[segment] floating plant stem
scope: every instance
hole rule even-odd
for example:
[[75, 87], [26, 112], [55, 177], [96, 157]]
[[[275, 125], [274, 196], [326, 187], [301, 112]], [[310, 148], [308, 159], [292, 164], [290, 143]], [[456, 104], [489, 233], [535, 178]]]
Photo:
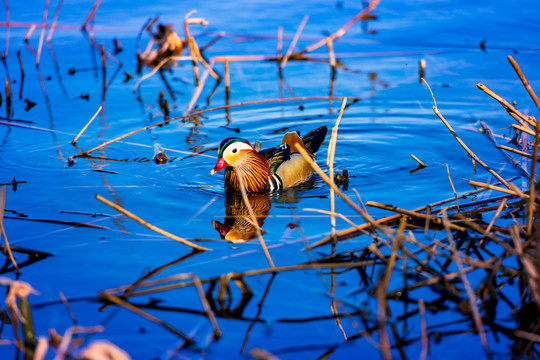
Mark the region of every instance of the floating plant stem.
[[72, 141], [72, 142], [70, 143], [75, 144], [78, 139], [84, 132], [102, 110], [102, 106], [100, 105], [98, 109], [94, 115], [92, 117]]
[[181, 238], [175, 235], [165, 231], [145, 221], [137, 216], [117, 205], [104, 198], [99, 195], [95, 195], [95, 198], [116, 210], [120, 212], [144, 226], [156, 232], [181, 243], [197, 250], [203, 251], [207, 251], [211, 249], [200, 246], [189, 241]]
[[49, 43], [51, 42], [54, 30], [56, 26], [58, 15], [63, 2], [63, 0], [60, 0], [59, 2], [53, 18], [53, 21], [49, 29], [49, 32], [47, 37], [46, 42]]
[[450, 174], [449, 168], [447, 163], [446, 162], [446, 166], [448, 178], [454, 194], [456, 202], [458, 213], [459, 211], [459, 202], [457, 194], [452, 180]]
[[283, 58], [280, 63], [280, 67], [281, 69], [285, 68], [287, 62], [290, 57], [303, 30], [309, 18], [310, 17], [306, 15], [303, 19], [298, 28], [284, 57]]

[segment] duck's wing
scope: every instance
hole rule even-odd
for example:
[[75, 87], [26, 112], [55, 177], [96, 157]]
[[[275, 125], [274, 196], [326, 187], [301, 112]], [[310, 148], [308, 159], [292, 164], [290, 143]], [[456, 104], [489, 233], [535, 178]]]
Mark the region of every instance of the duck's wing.
[[313, 154], [317, 152], [324, 141], [327, 134], [327, 126], [322, 126], [318, 128], [311, 131], [304, 136], [302, 140], [307, 150]]
[[264, 157], [267, 161], [270, 168], [270, 174], [274, 174], [278, 167], [285, 161], [290, 159], [291, 152], [290, 148], [286, 143], [276, 147], [263, 150], [258, 153]]

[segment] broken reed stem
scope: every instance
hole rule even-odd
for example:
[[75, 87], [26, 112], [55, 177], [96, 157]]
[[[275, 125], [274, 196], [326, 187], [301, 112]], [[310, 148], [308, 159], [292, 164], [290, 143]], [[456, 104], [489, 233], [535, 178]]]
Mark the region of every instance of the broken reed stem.
[[412, 154], [410, 154], [411, 157], [418, 162], [420, 166], [425, 167], [426, 167], [428, 166], [424, 163], [414, 155]]
[[468, 300], [475, 324], [481, 340], [481, 342], [487, 354], [488, 358], [490, 358], [490, 353], [481, 317], [476, 300], [475, 292], [473, 291], [465, 273], [461, 259], [451, 231], [448, 226], [448, 218], [445, 210], [443, 210], [444, 225], [447, 233], [447, 238], [450, 243], [454, 261], [457, 265], [460, 277], [463, 283], [468, 296]]
[[229, 96], [230, 88], [230, 79], [229, 66], [229, 62], [230, 61], [226, 60], [223, 63], [224, 67], [224, 78], [225, 88], [226, 98], [230, 97]]
[[421, 336], [421, 340], [422, 348], [420, 356], [420, 360], [424, 360], [427, 358], [429, 342], [428, 335], [427, 327], [425, 317], [425, 304], [423, 300], [424, 299], [419, 299], [418, 302], [418, 307], [420, 316]]
[[329, 64], [333, 67], [337, 66], [336, 65], [336, 63], [335, 54], [333, 48], [333, 40], [328, 38], [327, 37], [326, 41], [329, 57]]
[[[209, 71], [206, 71], [202, 76], [198, 86], [196, 88], [186, 109], [184, 113], [184, 116], [188, 116], [195, 106], [198, 99], [205, 85], [209, 75]], [[214, 58], [212, 58], [210, 62], [209, 66], [213, 67], [214, 65]], [[230, 104], [226, 104], [227, 107]]]
[[110, 144], [142, 131], [144, 131], [157, 126], [161, 126], [169, 123], [173, 121], [179, 120], [194, 116], [208, 112], [220, 110], [235, 107], [258, 104], [276, 102], [294, 101], [315, 100], [341, 100], [344, 98], [342, 97], [315, 96], [313, 97], [298, 97], [290, 98], [270, 99], [246, 102], [239, 103], [221, 106], [209, 109], [200, 110], [190, 114], [166, 120], [135, 130], [109, 141], [105, 142], [94, 148], [72, 156], [74, 158], [85, 156]]
[[216, 339], [222, 336], [222, 333], [220, 329], [214, 314], [210, 305], [206, 297], [200, 280], [198, 276], [194, 272], [189, 274], [195, 286], [202, 304], [207, 316], [211, 323], [213, 327], [214, 331], [214, 336]]
[[168, 62], [172, 60], [172, 61], [176, 61], [189, 60], [192, 58], [185, 56], [169, 56], [160, 61], [155, 67], [153, 67], [151, 72], [139, 78], [133, 89], [133, 92], [137, 91], [136, 90], [142, 82], [151, 77], [163, 66]]
[[535, 132], [531, 129], [527, 127], [522, 126], [515, 124], [510, 125], [515, 129], [523, 132], [529, 135], [534, 136], [535, 136]]
[[[528, 158], [532, 160], [533, 156], [526, 152], [515, 149], [504, 145], [496, 145], [497, 148], [517, 154]], [[539, 161], [539, 159], [536, 160]]]
[[471, 180], [467, 183], [472, 186], [479, 187], [488, 188], [486, 189], [494, 190], [512, 195], [519, 197], [523, 199], [528, 199], [530, 195], [524, 194], [525, 193], [515, 191], [515, 189], [507, 189], [489, 184], [481, 182]]
[[46, 25], [47, 17], [48, 12], [49, 0], [46, 0], [44, 13], [39, 42], [35, 65], [38, 66], [39, 64], [41, 53]]
[[[425, 220], [429, 220], [434, 223], [439, 225], [443, 225], [443, 219], [434, 216], [430, 216], [425, 214], [396, 207], [396, 206], [389, 205], [378, 203], [379, 202], [368, 201], [365, 206], [369, 206], [391, 211], [399, 213], [408, 216], [420, 218]], [[463, 232], [465, 231], [465, 228], [459, 226], [452, 223], [447, 224], [451, 229]]]
[[3, 224], [5, 205], [7, 195], [6, 186], [2, 186], [0, 189], [0, 227], [1, 233], [4, 237], [5, 247], [8, 253], [8, 257], [19, 275], [20, 273], [18, 266], [14, 258]]
[[85, 32], [88, 24], [92, 19], [95, 15], [95, 13], [101, 2], [101, 0], [96, 0], [91, 10], [81, 28]]
[[100, 292], [99, 295], [101, 297], [105, 300], [112, 303], [122, 307], [135, 313], [140, 316], [157, 324], [165, 328], [181, 338], [188, 344], [192, 344], [194, 343], [192, 339], [182, 333], [178, 330], [162, 320], [140, 309], [132, 304], [106, 292]]
[[531, 235], [533, 222], [533, 216], [535, 205], [535, 198], [536, 200], [535, 191], [535, 177], [537, 160], [538, 156], [538, 152], [540, 131], [540, 125], [537, 121], [535, 128], [536, 132], [534, 139], [533, 152], [533, 158], [531, 164], [531, 168], [529, 180], [529, 198], [527, 212], [527, 225], [526, 232], [528, 238]]
[[17, 51], [17, 55], [20, 68], [21, 78], [20, 83], [21, 81], [19, 95], [19, 99], [22, 99], [22, 93], [25, 74], [21, 57], [20, 51]]
[[334, 40], [339, 38], [345, 34], [349, 28], [355, 24], [358, 21], [365, 18], [378, 4], [380, 0], [371, 0], [367, 7], [363, 11], [356, 15], [346, 24], [340, 29], [334, 33], [323, 39], [290, 56], [297, 56], [302, 55], [306, 53], [311, 52], [325, 45], [327, 40], [327, 39]]
[[510, 188], [509, 184], [498, 174], [490, 168], [471, 151], [467, 146], [459, 137], [455, 131], [438, 110], [434, 95], [427, 81], [423, 78], [422, 80], [427, 86], [432, 96], [434, 103], [433, 110], [437, 116], [438, 116], [458, 142], [473, 160], [479, 163], [483, 167], [497, 179], [507, 187]]
[[519, 122], [523, 124], [528, 124], [534, 127], [536, 121], [526, 116], [519, 111], [513, 106], [505, 100], [500, 96], [488, 88], [484, 84], [480, 83], [476, 85], [478, 88], [499, 102], [511, 116]]
[[58, 15], [63, 2], [63, 0], [60, 0], [58, 4], [57, 8], [54, 15], [52, 24], [50, 27], [48, 35], [46, 41], [49, 45], [50, 44], [54, 30], [56, 26], [57, 20]]
[[[224, 275], [233, 280], [247, 277], [291, 271], [313, 270], [317, 271], [328, 268], [349, 268], [353, 269], [359, 267], [364, 267], [378, 264], [374, 259], [367, 261], [362, 261], [345, 263], [341, 262], [329, 263], [313, 263], [294, 265], [280, 266], [280, 267], [249, 270], [239, 273], [230, 273], [200, 280], [202, 284], [220, 280]], [[191, 282], [180, 283], [164, 285], [160, 287], [155, 287], [151, 289], [144, 289], [130, 293], [130, 297], [139, 296], [191, 286], [194, 284]], [[139, 288], [154, 286], [174, 281], [177, 276], [170, 276], [165, 278], [144, 282], [138, 285]], [[125, 290], [132, 285], [126, 285], [117, 288], [105, 290], [108, 293], [114, 293]], [[440, 281], [438, 277], [433, 283]], [[457, 274], [454, 278], [460, 276]]]
[[4, 58], [7, 58], [8, 54], [9, 47], [10, 27], [10, 20], [9, 7], [7, 1], [8, 0], [3, 0], [6, 11], [6, 42], [4, 54], [3, 53]]
[[[334, 183], [334, 171], [333, 162], [334, 164], [335, 151], [337, 143], [337, 133], [340, 122], [347, 102], [347, 98], [345, 97], [342, 102], [341, 108], [335, 125], [332, 130], [332, 134], [330, 140], [328, 150], [327, 161], [327, 165], [329, 169], [329, 177], [331, 182]], [[335, 232], [336, 234], [336, 223], [334, 215], [330, 215], [331, 229], [331, 233], [333, 238], [334, 244], [336, 240]], [[335, 195], [334, 190], [330, 187], [330, 211], [333, 212], [335, 211]]]
[[33, 33], [36, 27], [35, 23], [34, 25], [33, 23], [32, 25], [29, 29], [25, 37], [24, 42], [28, 43], [29, 39]]
[[[504, 198], [501, 202], [494, 215], [491, 221], [485, 231], [485, 232], [489, 234], [496, 220], [506, 205], [507, 199], [508, 198]], [[483, 243], [484, 239], [483, 239], [479, 242], [479, 246]]]
[[287, 62], [290, 57], [303, 30], [309, 18], [310, 17], [306, 15], [303, 19], [298, 28], [285, 55], [281, 61], [280, 64], [280, 68], [283, 69], [285, 68]]
[[524, 86], [529, 95], [539, 110], [540, 110], [540, 101], [536, 95], [530, 84], [523, 73], [516, 61], [511, 57], [513, 56], [508, 56], [508, 59]]
[[128, 211], [119, 206], [104, 198], [99, 195], [95, 195], [95, 198], [132, 219], [133, 220], [150, 229], [173, 240], [177, 241], [194, 249], [202, 251], [207, 251], [211, 249], [200, 246], [161, 229], [147, 222]]
[[283, 27], [281, 26], [278, 27], [277, 44], [277, 57], [278, 59], [282, 57], [282, 53], [283, 35]]
[[451, 178], [448, 165], [446, 162], [446, 166], [448, 178], [450, 183], [455, 197], [457, 209], [458, 213], [460, 211], [459, 207], [459, 203], [457, 194]]
[[250, 216], [257, 233], [257, 235], [264, 253], [269, 264], [271, 268], [275, 268], [275, 266], [262, 235], [262, 233], [255, 214], [251, 205], [247, 194], [244, 185], [243, 180], [237, 169], [234, 169], [237, 178], [239, 182], [239, 186], [242, 197]]
[[192, 65], [195, 79], [195, 83], [198, 87], [199, 83], [199, 72], [197, 64], [197, 56], [195, 48], [195, 45], [193, 44], [193, 40], [191, 37], [189, 29], [189, 17], [193, 12], [194, 14], [195, 10], [192, 10], [185, 16], [184, 21], [184, 28], [186, 40], [188, 47], [188, 48], [192, 62]]
[[84, 132], [102, 110], [102, 106], [100, 106], [96, 112], [83, 128], [81, 130], [78, 134], [72, 141], [72, 142], [70, 143], [75, 144], [78, 139]]

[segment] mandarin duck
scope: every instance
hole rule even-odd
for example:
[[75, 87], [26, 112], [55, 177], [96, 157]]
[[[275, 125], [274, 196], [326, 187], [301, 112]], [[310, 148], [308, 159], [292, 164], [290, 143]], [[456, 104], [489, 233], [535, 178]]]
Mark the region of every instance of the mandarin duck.
[[227, 138], [222, 141], [218, 150], [218, 160], [211, 173], [212, 175], [225, 168], [224, 183], [226, 192], [240, 192], [240, 183], [237, 178], [236, 171], [241, 178], [247, 193], [273, 192], [289, 188], [306, 181], [313, 173], [311, 166], [295, 148], [296, 142], [305, 148], [312, 158], [316, 158], [315, 154], [325, 139], [327, 132], [327, 127], [323, 126], [311, 131], [301, 139], [297, 132], [290, 132], [285, 134], [281, 145], [260, 151], [256, 150], [249, 141], [236, 137]]

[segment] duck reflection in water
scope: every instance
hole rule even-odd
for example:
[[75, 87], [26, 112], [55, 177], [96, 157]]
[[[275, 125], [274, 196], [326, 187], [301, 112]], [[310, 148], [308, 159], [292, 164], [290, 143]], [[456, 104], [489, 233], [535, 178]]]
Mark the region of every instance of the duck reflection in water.
[[[248, 209], [240, 193], [227, 193], [225, 197], [225, 217], [222, 223], [216, 220], [212, 220], [212, 225], [219, 233], [222, 239], [235, 243], [245, 242], [253, 239], [257, 237], [257, 231], [256, 227], [253, 223]], [[269, 195], [264, 193], [255, 193], [247, 195], [256, 218], [258, 226], [262, 227], [268, 215], [271, 208], [271, 201]]]

